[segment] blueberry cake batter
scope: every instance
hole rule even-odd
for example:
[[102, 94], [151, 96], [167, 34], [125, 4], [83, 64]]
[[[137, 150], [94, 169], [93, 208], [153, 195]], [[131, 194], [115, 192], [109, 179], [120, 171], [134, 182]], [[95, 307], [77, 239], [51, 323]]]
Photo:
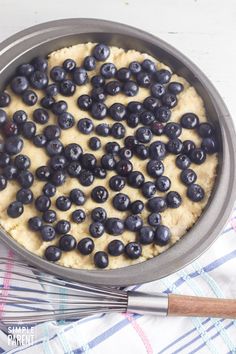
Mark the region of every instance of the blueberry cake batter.
[[141, 262], [158, 255], [174, 244], [190, 229], [200, 216], [209, 198], [215, 181], [217, 162], [217, 143], [213, 126], [208, 123], [202, 99], [187, 81], [173, 73], [167, 66], [146, 54], [100, 44], [88, 43], [61, 49], [50, 54], [47, 59], [40, 57], [20, 66], [5, 91], [0, 92], [0, 131], [1, 135], [0, 154], [0, 223], [10, 236], [30, 251], [51, 261], [67, 267], [91, 269], [96, 268], [118, 268]]

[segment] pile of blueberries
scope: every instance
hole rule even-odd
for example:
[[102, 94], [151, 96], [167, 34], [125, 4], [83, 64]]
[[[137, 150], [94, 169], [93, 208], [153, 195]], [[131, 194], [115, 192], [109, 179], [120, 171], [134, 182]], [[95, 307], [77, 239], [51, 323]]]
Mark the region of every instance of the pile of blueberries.
[[[108, 244], [107, 252], [99, 251], [94, 254], [94, 264], [101, 269], [107, 267], [109, 262], [108, 255], [117, 256], [125, 253], [130, 259], [136, 259], [142, 254], [142, 245], [154, 243], [163, 246], [169, 243], [171, 235], [169, 228], [161, 224], [161, 213], [168, 208], [178, 208], [183, 200], [177, 191], [170, 191], [171, 181], [164, 173], [163, 161], [167, 154], [176, 154], [176, 167], [181, 170], [180, 179], [186, 187], [188, 198], [194, 202], [200, 202], [204, 197], [204, 189], [196, 183], [197, 175], [190, 167], [191, 163], [202, 164], [206, 159], [206, 154], [216, 153], [218, 148], [214, 127], [208, 123], [199, 123], [199, 118], [193, 113], [187, 113], [182, 116], [179, 123], [169, 122], [171, 117], [171, 109], [177, 105], [177, 95], [183, 91], [183, 85], [178, 82], [170, 82], [171, 72], [164, 69], [158, 70], [154, 62], [146, 58], [142, 63], [134, 61], [126, 68], [117, 69], [113, 63], [106, 62], [101, 66], [99, 74], [93, 76], [89, 79], [88, 72], [96, 69], [97, 62], [106, 61], [110, 53], [109, 47], [104, 44], [97, 44], [90, 55], [84, 58], [83, 66], [77, 67], [75, 61], [71, 59], [65, 60], [62, 66], [55, 66], [50, 71], [51, 84], [48, 75], [48, 63], [45, 58], [37, 57], [30, 63], [20, 65], [10, 85], [13, 92], [19, 96], [26, 105], [33, 106], [38, 102], [38, 96], [34, 89], [44, 91], [44, 96], [40, 101], [41, 108], [34, 109], [33, 120], [29, 120], [25, 111], [21, 110], [16, 111], [10, 120], [3, 108], [10, 104], [11, 98], [7, 91], [0, 92], [0, 128], [5, 141], [0, 144], [0, 190], [6, 189], [8, 180], [16, 180], [20, 186], [14, 202], [10, 203], [7, 210], [9, 217], [17, 218], [24, 212], [24, 205], [34, 202], [36, 209], [43, 215], [32, 217], [28, 222], [30, 229], [39, 232], [44, 241], [51, 241], [60, 234], [58, 246], [48, 246], [45, 252], [45, 258], [51, 261], [59, 260], [63, 251], [67, 252], [76, 248], [84, 255], [92, 254], [94, 247], [93, 238], [101, 237], [104, 232], [117, 237], [127, 230], [137, 233], [137, 242], [130, 242], [125, 246], [122, 241], [115, 239]], [[57, 212], [51, 209], [51, 198], [55, 195], [57, 187], [63, 185], [68, 177], [77, 178], [81, 186], [89, 186], [97, 179], [104, 179], [110, 169], [116, 173], [109, 180], [110, 189], [117, 192], [112, 201], [115, 209], [121, 211], [129, 211], [130, 215], [124, 220], [114, 217], [108, 218], [105, 208], [97, 207], [91, 211], [92, 222], [89, 227], [90, 237], [86, 237], [77, 243], [75, 238], [69, 234], [72, 224], [67, 220], [57, 220]], [[93, 151], [103, 148], [99, 137], [109, 136], [122, 142], [122, 146], [116, 141], [105, 143], [105, 153], [98, 162], [93, 153], [84, 153], [80, 145], [75, 143], [64, 146], [60, 139], [62, 130], [69, 129], [76, 124], [74, 116], [68, 112], [67, 100], [55, 100], [58, 93], [67, 97], [75, 95], [76, 86], [84, 85], [90, 81], [92, 87], [90, 95], [84, 94], [77, 98], [78, 109], [89, 112], [93, 119], [83, 118], [77, 122], [78, 131], [84, 135], [94, 134], [88, 141], [88, 148]], [[38, 167], [33, 175], [29, 170], [31, 163], [29, 157], [20, 153], [24, 144], [24, 139], [30, 140], [36, 147], [44, 148], [49, 157], [47, 165]], [[68, 196], [61, 196], [56, 199], [56, 208], [62, 211], [68, 211], [73, 204], [81, 207], [86, 201], [86, 197], [81, 189], [75, 187]], [[119, 102], [107, 108], [105, 101], [108, 95], [114, 96], [120, 93], [133, 98], [138, 92], [141, 86], [150, 89], [150, 95], [142, 102], [132, 101], [126, 106]], [[144, 225], [140, 215], [146, 205], [140, 200], [131, 201], [129, 196], [121, 192], [126, 184], [139, 189], [147, 200], [146, 207], [150, 212], [148, 219], [148, 225]], [[201, 147], [196, 147], [194, 142], [190, 140], [183, 141], [179, 139], [183, 128], [195, 130], [202, 139]], [[147, 160], [146, 168], [148, 175], [156, 181], [145, 181], [144, 175], [139, 171], [133, 171], [132, 156]], [[109, 197], [109, 191], [103, 186], [97, 186], [92, 189], [91, 198], [97, 203], [104, 203]], [[41, 195], [35, 199], [31, 190], [35, 178], [45, 182]], [[77, 209], [72, 214], [72, 221], [80, 225], [87, 217], [83, 209]], [[105, 123], [94, 125], [94, 120], [103, 120], [107, 115], [116, 122], [112, 125]], [[132, 136], [126, 136], [126, 129], [122, 121], [132, 128], [137, 128]], [[50, 117], [50, 110], [57, 118], [57, 124], [47, 124]], [[164, 134], [169, 139], [166, 144], [154, 138]], [[46, 125], [42, 134], [37, 134], [37, 124]], [[166, 192], [165, 196], [155, 196], [157, 192]]]

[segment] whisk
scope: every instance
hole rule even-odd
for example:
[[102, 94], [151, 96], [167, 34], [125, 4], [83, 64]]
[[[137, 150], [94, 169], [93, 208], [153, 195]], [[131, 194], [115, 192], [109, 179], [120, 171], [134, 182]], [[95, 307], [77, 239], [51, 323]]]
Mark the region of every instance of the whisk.
[[0, 324], [5, 325], [28, 324], [38, 323], [55, 320], [67, 320], [76, 319], [96, 314], [115, 312], [128, 312], [141, 314], [158, 315], [190, 316], [236, 318], [236, 300], [217, 299], [209, 298], [158, 293], [154, 294], [143, 293], [136, 291], [129, 291], [102, 286], [96, 286], [78, 283], [57, 278], [49, 274], [43, 273], [39, 270], [20, 261], [14, 261], [12, 271], [6, 272], [4, 268], [7, 258], [0, 258], [0, 283], [4, 284], [0, 287]]

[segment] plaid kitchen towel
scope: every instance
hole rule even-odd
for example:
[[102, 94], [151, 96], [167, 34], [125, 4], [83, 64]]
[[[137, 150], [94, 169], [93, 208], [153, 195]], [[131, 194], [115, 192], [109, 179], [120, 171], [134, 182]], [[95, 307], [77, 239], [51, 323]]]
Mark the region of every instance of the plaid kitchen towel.
[[[169, 318], [124, 314], [108, 314], [93, 316], [76, 321], [58, 322], [50, 322], [32, 327], [10, 328], [3, 328], [0, 332], [0, 353], [15, 353], [30, 354], [35, 353], [55, 354], [71, 353], [80, 354], [84, 353], [95, 354], [178, 354], [208, 353], [221, 354], [236, 353], [236, 321], [228, 319], [198, 318]], [[147, 292], [159, 292], [230, 298], [236, 298], [236, 284], [235, 280], [236, 268], [236, 211], [235, 209], [229, 222], [215, 243], [200, 258], [181, 270], [163, 279], [129, 288]], [[8, 261], [4, 266], [3, 271], [6, 275], [1, 284], [1, 290], [6, 295], [9, 289], [14, 286], [14, 279], [10, 279], [16, 256], [9, 250], [2, 246], [0, 250], [0, 257], [7, 257]], [[4, 312], [4, 304], [0, 304], [0, 313]], [[18, 340], [11, 334], [18, 331]]]

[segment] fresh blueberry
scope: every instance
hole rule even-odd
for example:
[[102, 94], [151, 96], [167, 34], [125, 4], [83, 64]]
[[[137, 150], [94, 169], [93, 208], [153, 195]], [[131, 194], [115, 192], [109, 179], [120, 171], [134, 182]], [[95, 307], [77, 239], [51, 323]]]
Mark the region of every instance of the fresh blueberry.
[[162, 162], [158, 160], [150, 160], [147, 165], [147, 171], [150, 176], [156, 178], [162, 175], [164, 171], [164, 166]]
[[117, 236], [123, 233], [124, 231], [124, 223], [121, 219], [117, 218], [108, 218], [105, 223], [106, 232], [111, 235]]
[[75, 188], [70, 191], [70, 200], [75, 204], [79, 206], [83, 205], [85, 203], [86, 199], [85, 195], [84, 194], [80, 189], [76, 188]]
[[153, 212], [157, 213], [162, 212], [167, 208], [167, 205], [165, 199], [162, 197], [154, 197], [150, 199], [149, 199], [147, 203], [147, 206], [150, 211]]
[[30, 83], [33, 88], [36, 89], [40, 90], [46, 88], [48, 84], [48, 77], [46, 73], [41, 71], [36, 71], [31, 74], [29, 80], [30, 78]]
[[94, 181], [94, 176], [92, 172], [87, 170], [82, 170], [79, 176], [79, 180], [80, 184], [82, 184], [84, 186], [90, 186]]
[[151, 141], [152, 137], [153, 136], [151, 131], [150, 128], [146, 127], [141, 127], [137, 129], [135, 133], [135, 136], [138, 141], [142, 143], [149, 143]]
[[65, 172], [61, 170], [57, 170], [52, 173], [51, 180], [52, 184], [54, 184], [56, 186], [60, 186], [64, 184], [66, 180], [66, 176]]
[[75, 143], [71, 143], [65, 147], [64, 154], [67, 160], [70, 161], [78, 161], [78, 160], [82, 155], [83, 151], [80, 145], [79, 145]]
[[207, 123], [204, 122], [204, 123], [199, 124], [197, 131], [200, 137], [204, 138], [211, 137], [213, 134], [214, 136], [215, 131], [214, 127], [211, 124]]
[[66, 59], [63, 63], [63, 68], [66, 72], [71, 73], [76, 67], [76, 62], [72, 59], [68, 58], [70, 59]]
[[145, 198], [151, 198], [156, 192], [156, 187], [154, 183], [149, 181], [147, 182], [145, 182], [142, 186], [141, 191], [142, 189], [142, 194], [143, 194]]
[[[96, 87], [98, 88], [93, 88], [90, 94], [91, 94], [91, 97], [92, 101], [100, 102], [104, 102], [107, 96], [106, 95], [105, 91], [103, 87]], [[109, 93], [108, 91], [107, 93]]]
[[9, 94], [7, 92], [1, 91], [0, 92], [0, 107], [3, 108], [9, 106], [10, 102], [11, 102], [11, 98]]
[[19, 130], [17, 124], [12, 120], [7, 120], [3, 127], [3, 134], [8, 137], [15, 136], [18, 134]]
[[98, 222], [92, 222], [94, 223], [90, 224], [89, 229], [90, 235], [95, 238], [98, 238], [102, 236], [104, 232], [105, 231], [104, 226], [102, 223]]
[[182, 133], [182, 129], [180, 125], [181, 124], [175, 123], [167, 123], [164, 128], [164, 134], [170, 138], [170, 139], [174, 139], [178, 138], [181, 134]]
[[104, 169], [109, 170], [113, 170], [115, 168], [116, 164], [116, 162], [113, 155], [111, 154], [106, 154], [102, 156], [101, 161], [101, 165]]
[[70, 231], [71, 227], [70, 222], [66, 220], [59, 220], [56, 225], [55, 228], [57, 234], [66, 234]]
[[196, 146], [194, 142], [190, 140], [185, 140], [183, 143], [182, 153], [188, 156], [189, 156], [190, 152], [196, 148]]
[[59, 260], [61, 256], [61, 251], [58, 247], [54, 246], [50, 246], [48, 247], [47, 247], [44, 254], [45, 258], [49, 261], [55, 262]]
[[101, 186], [94, 187], [91, 193], [91, 196], [93, 200], [97, 203], [103, 203], [107, 200], [109, 195], [107, 189], [105, 187]]
[[137, 74], [136, 78], [137, 82], [140, 87], [148, 88], [150, 86], [151, 82], [151, 76], [150, 74], [143, 71], [141, 71]]
[[79, 120], [77, 124], [77, 127], [80, 132], [87, 135], [91, 133], [93, 131], [94, 127], [94, 125], [91, 119], [87, 118], [83, 118]]
[[66, 234], [62, 236], [59, 241], [59, 247], [62, 251], [66, 251], [67, 252], [72, 250], [76, 248], [76, 244], [77, 244], [75, 237], [69, 234]]
[[96, 75], [91, 78], [91, 83], [94, 88], [101, 87], [103, 87], [105, 84], [105, 80], [103, 76], [101, 75]]
[[116, 80], [112, 80], [114, 81], [110, 81], [106, 84], [105, 85], [105, 91], [108, 95], [113, 96], [114, 96], [120, 93], [121, 91], [122, 86], [120, 82]]
[[64, 211], [66, 211], [70, 209], [72, 204], [70, 198], [65, 196], [61, 196], [56, 199], [56, 206], [59, 210]]
[[124, 147], [119, 150], [119, 155], [121, 159], [131, 159], [133, 155], [133, 154], [132, 150], [128, 149]]
[[105, 63], [101, 66], [100, 70], [100, 74], [106, 79], [110, 79], [115, 77], [117, 69], [116, 68], [114, 64], [112, 63]]
[[107, 107], [104, 103], [100, 102], [94, 102], [91, 107], [91, 113], [92, 117], [98, 120], [102, 120], [107, 114]]
[[81, 86], [87, 83], [88, 81], [88, 75], [85, 69], [81, 67], [74, 69], [72, 74], [73, 80], [73, 81], [76, 85]]
[[44, 195], [40, 195], [42, 196], [37, 197], [35, 201], [35, 206], [37, 210], [43, 212], [49, 209], [51, 205], [51, 203], [50, 198]]
[[179, 169], [183, 170], [188, 168], [190, 166], [191, 162], [191, 161], [187, 155], [181, 154], [182, 155], [178, 155], [176, 159], [176, 165]]
[[139, 143], [137, 139], [133, 136], [127, 136], [124, 141], [125, 147], [129, 149], [133, 149], [135, 145], [137, 145]]
[[27, 91], [24, 91], [22, 95], [22, 99], [25, 104], [29, 106], [32, 106], [36, 104], [38, 100], [38, 96], [37, 95], [34, 91], [30, 90], [25, 90]]
[[182, 199], [179, 193], [174, 191], [169, 192], [166, 196], [166, 202], [168, 207], [171, 208], [177, 208], [181, 205], [182, 201]]
[[166, 155], [166, 148], [164, 143], [160, 141], [156, 141], [151, 144], [150, 143], [149, 150], [149, 155], [151, 159], [155, 160], [164, 159]]
[[106, 137], [109, 136], [110, 132], [110, 128], [109, 124], [105, 123], [100, 123], [102, 124], [98, 124], [95, 129], [95, 132], [100, 136]]
[[66, 111], [68, 107], [67, 103], [63, 100], [62, 100], [55, 102], [52, 107], [52, 111], [55, 115], [59, 115], [65, 112], [66, 112]]
[[2, 172], [3, 172], [4, 177], [8, 180], [12, 180], [16, 178], [17, 176], [17, 172], [18, 172], [16, 167], [14, 165], [10, 164], [4, 167]]
[[89, 153], [86, 153], [82, 155], [81, 159], [81, 163], [84, 168], [89, 170], [93, 170], [96, 166], [97, 161], [94, 155]]
[[168, 91], [176, 95], [180, 93], [184, 90], [184, 88], [183, 84], [182, 84], [179, 82], [170, 82], [168, 85]]
[[161, 222], [161, 215], [159, 213], [155, 212], [154, 212], [148, 215], [148, 222], [150, 226], [154, 226], [154, 227], [160, 224]]
[[118, 240], [115, 240], [111, 241], [108, 245], [108, 253], [112, 256], [118, 256], [124, 253], [125, 247], [122, 241]]
[[55, 139], [51, 140], [47, 143], [46, 148], [47, 154], [50, 156], [58, 155], [62, 153], [64, 147], [63, 146], [63, 145], [59, 139]]
[[56, 102], [54, 98], [50, 96], [43, 96], [45, 97], [41, 98], [40, 103], [42, 107], [47, 109], [51, 109], [55, 102]]
[[154, 111], [159, 107], [161, 106], [161, 103], [159, 99], [155, 97], [151, 96], [147, 96], [149, 97], [146, 97], [143, 103], [144, 107], [149, 111], [153, 112]]
[[123, 104], [119, 103], [114, 103], [109, 109], [109, 115], [111, 116], [113, 120], [117, 121], [121, 121], [125, 119], [127, 112], [126, 113], [126, 108]]
[[75, 124], [75, 120], [73, 115], [67, 112], [63, 112], [65, 113], [61, 113], [58, 118], [58, 123], [60, 127], [60, 128], [65, 130], [70, 128]]
[[18, 201], [15, 201], [13, 202], [8, 206], [7, 211], [8, 216], [12, 218], [17, 218], [22, 215], [24, 211], [24, 207], [22, 203]]
[[142, 113], [142, 112], [144, 109], [143, 104], [137, 101], [130, 101], [127, 106], [128, 111], [131, 113]]
[[76, 90], [76, 86], [71, 80], [67, 79], [60, 82], [60, 93], [64, 96], [68, 97], [73, 96]]
[[96, 61], [95, 57], [90, 55], [91, 56], [86, 56], [84, 59], [83, 65], [86, 70], [89, 71], [95, 70], [96, 66]]
[[148, 226], [143, 226], [143, 227], [139, 229], [138, 234], [138, 240], [140, 243], [145, 245], [150, 244], [153, 242], [154, 238], [154, 231], [152, 227]]
[[21, 76], [26, 76], [26, 77], [30, 76], [34, 71], [35, 69], [32, 64], [27, 63], [26, 64], [22, 64], [17, 67], [17, 74]]
[[95, 167], [95, 169], [93, 171], [94, 176], [97, 178], [101, 179], [105, 179], [107, 175], [107, 173], [105, 169], [100, 167]]
[[0, 125], [1, 127], [6, 123], [7, 119], [7, 113], [2, 109], [0, 109]]
[[154, 240], [155, 244], [160, 245], [158, 246], [163, 246], [167, 245], [170, 241], [171, 235], [171, 233], [168, 227], [163, 225], [158, 225], [156, 228], [154, 236]]
[[31, 121], [29, 121], [25, 122], [22, 126], [22, 134], [26, 139], [30, 139], [35, 136], [36, 131], [36, 127], [35, 123]]
[[156, 65], [152, 60], [148, 59], [144, 59], [144, 60], [141, 64], [143, 70], [151, 74], [155, 73], [157, 69], [156, 70]]
[[42, 221], [43, 220], [39, 217], [35, 216], [35, 217], [30, 218], [28, 221], [29, 228], [34, 231], [39, 231], [41, 228], [43, 224]]
[[176, 95], [168, 92], [166, 92], [161, 98], [162, 103], [163, 105], [168, 107], [171, 108], [175, 107], [177, 104], [178, 103]]
[[26, 77], [24, 76], [16, 76], [11, 82], [11, 88], [14, 93], [19, 95], [21, 94], [28, 89], [29, 85], [29, 83]]
[[43, 241], [47, 242], [51, 241], [55, 238], [56, 234], [54, 227], [50, 225], [46, 224], [42, 226], [40, 230], [41, 238], [42, 236]]
[[101, 140], [99, 138], [95, 137], [91, 137], [89, 140], [88, 145], [91, 150], [96, 151], [100, 149], [101, 147]]
[[120, 145], [116, 142], [108, 142], [107, 144], [106, 142], [105, 149], [108, 154], [118, 154], [120, 150]]
[[37, 179], [41, 180], [42, 181], [48, 181], [49, 177], [50, 179], [51, 173], [50, 168], [47, 166], [41, 166], [37, 168], [35, 172]]
[[78, 177], [82, 169], [81, 164], [79, 162], [75, 161], [68, 163], [67, 170], [68, 174], [72, 177]]
[[56, 187], [51, 183], [49, 182], [45, 184], [43, 188], [43, 193], [48, 197], [53, 197], [56, 193]]
[[159, 176], [155, 182], [155, 185], [158, 191], [163, 192], [165, 192], [169, 190], [171, 185], [171, 182], [169, 178], [165, 176], [160, 176], [160, 178]]
[[43, 220], [44, 220], [44, 222], [48, 223], [52, 223], [56, 221], [56, 212], [53, 210], [48, 210], [44, 212], [42, 216]]
[[115, 139], [120, 139], [124, 138], [126, 131], [126, 130], [123, 124], [119, 123], [114, 123], [111, 128], [110, 133]]
[[42, 57], [38, 56], [32, 59], [31, 63], [35, 70], [43, 71], [43, 72], [47, 70], [48, 66], [48, 64], [47, 59], [46, 59]]
[[127, 180], [129, 185], [134, 188], [139, 188], [143, 185], [145, 178], [144, 180], [144, 176], [141, 172], [137, 171], [133, 171], [128, 175]]
[[128, 230], [132, 231], [136, 231], [140, 229], [143, 225], [143, 222], [140, 216], [136, 214], [137, 215], [131, 215], [126, 218], [125, 222], [125, 226]]
[[10, 136], [12, 137], [8, 137], [5, 142], [5, 149], [6, 153], [7, 153], [12, 156], [12, 155], [16, 155], [20, 153], [23, 148], [23, 141], [20, 137], [16, 136]]
[[180, 176], [181, 180], [185, 185], [189, 185], [195, 182], [197, 178], [197, 177], [196, 173], [192, 170], [191, 169], [187, 169], [182, 171]]
[[142, 67], [140, 63], [136, 61], [134, 61], [130, 63], [129, 66], [129, 70], [130, 70], [132, 74], [136, 75], [140, 72], [142, 71]]
[[120, 211], [124, 211], [128, 210], [128, 209], [130, 205], [130, 199], [126, 194], [122, 193], [117, 193], [113, 198], [113, 204], [114, 208]]
[[61, 82], [65, 79], [66, 73], [66, 72], [63, 68], [59, 66], [56, 66], [52, 68], [50, 72], [50, 78], [55, 82]]
[[65, 156], [63, 155], [54, 155], [56, 156], [52, 156], [49, 163], [50, 167], [55, 171], [61, 170], [65, 168], [67, 164], [67, 161]]
[[169, 121], [171, 116], [171, 111], [168, 107], [164, 106], [159, 106], [161, 107], [157, 107], [154, 112], [155, 114], [155, 116], [158, 122], [163, 123], [165, 123]]
[[93, 209], [91, 213], [91, 217], [94, 222], [98, 222], [103, 223], [105, 222], [107, 218], [107, 214], [105, 209], [100, 207], [96, 207], [98, 208]]
[[118, 174], [119, 175], [123, 177], [126, 176], [128, 176], [131, 171], [132, 173], [133, 167], [132, 163], [128, 160], [120, 160], [116, 165], [116, 171]]
[[126, 81], [130, 80], [131, 76], [131, 72], [130, 69], [126, 68], [127, 67], [123, 67], [118, 70], [117, 71], [116, 76], [118, 80], [122, 82], [126, 82]]
[[5, 176], [4, 175], [0, 175], [0, 191], [4, 190], [7, 186], [7, 180]]
[[169, 82], [171, 78], [171, 73], [170, 71], [165, 69], [161, 69], [161, 70], [156, 71], [155, 76], [154, 74], [155, 78], [155, 79], [158, 83], [165, 84]]
[[143, 111], [140, 115], [140, 121], [143, 125], [147, 125], [146, 126], [151, 124], [155, 119], [155, 118], [154, 114], [150, 111]]
[[[0, 167], [4, 167], [8, 165], [9, 165], [9, 164], [11, 160], [10, 155], [5, 152], [0, 152]], [[19, 154], [18, 156], [20, 156]]]
[[59, 126], [57, 125], [48, 125], [44, 130], [43, 132], [45, 136], [48, 141], [60, 138], [61, 134], [61, 130]]
[[53, 83], [49, 85], [48, 85], [45, 90], [46, 95], [50, 97], [52, 97], [56, 96], [59, 92], [59, 88], [58, 84], [54, 83]]
[[131, 203], [130, 207], [131, 213], [137, 215], [135, 214], [139, 214], [143, 211], [144, 207], [144, 203], [141, 200], [137, 200], [135, 201], [132, 203]]
[[112, 176], [109, 181], [109, 187], [114, 191], [121, 191], [125, 186], [125, 178], [124, 178], [120, 176]]
[[93, 49], [93, 55], [96, 59], [96, 60], [100, 61], [104, 61], [108, 58], [110, 54], [110, 50], [108, 46], [102, 43], [98, 43]]
[[126, 122], [129, 127], [133, 128], [137, 127], [140, 121], [140, 114], [136, 113], [130, 113], [126, 120]]
[[150, 90], [153, 97], [158, 98], [158, 99], [163, 97], [163, 96], [166, 92], [165, 88], [162, 84], [158, 83], [155, 83], [151, 85]]
[[125, 252], [127, 256], [131, 259], [137, 259], [141, 256], [142, 252], [142, 248], [140, 244], [135, 242], [129, 242], [125, 247]]
[[77, 248], [81, 254], [86, 255], [91, 254], [93, 252], [94, 248], [94, 243], [92, 239], [88, 237], [81, 239], [78, 243]]
[[21, 188], [16, 194], [16, 199], [17, 201], [22, 203], [23, 204], [28, 204], [32, 203], [33, 199], [33, 194], [31, 190], [26, 188]]
[[166, 148], [169, 153], [175, 154], [177, 155], [182, 152], [183, 146], [183, 144], [181, 140], [177, 138], [178, 139], [173, 139], [169, 140], [167, 144], [166, 143]]
[[197, 115], [193, 113], [186, 113], [181, 117], [180, 122], [182, 127], [188, 129], [192, 129], [196, 128], [199, 124], [199, 119]]
[[30, 188], [33, 184], [34, 180], [34, 176], [30, 171], [26, 170], [23, 170], [19, 172], [17, 178], [19, 184], [24, 188]]
[[107, 253], [106, 253], [102, 251], [99, 251], [94, 254], [94, 265], [95, 263], [96, 267], [101, 268], [103, 269], [107, 267], [109, 263], [109, 261]]
[[205, 193], [203, 189], [200, 185], [196, 184], [190, 184], [187, 189], [187, 195], [190, 200], [194, 202], [198, 202], [204, 199], [205, 195]]
[[204, 150], [200, 148], [196, 148], [193, 150], [191, 150], [190, 154], [190, 158], [193, 163], [194, 161], [194, 163], [199, 165], [205, 162], [206, 158], [206, 154]]
[[149, 151], [148, 147], [144, 146], [146, 145], [140, 144], [138, 144], [134, 146], [134, 151], [136, 156], [140, 158], [142, 160], [144, 160], [148, 158], [149, 156]]
[[207, 138], [203, 138], [202, 142], [201, 147], [207, 154], [212, 154], [217, 152], [218, 150], [218, 145], [217, 140], [213, 137], [209, 137]]
[[36, 109], [33, 113], [33, 118], [35, 122], [41, 124], [45, 124], [47, 123], [49, 119], [49, 115], [47, 111], [46, 110], [42, 108], [40, 108]]
[[125, 95], [129, 97], [132, 97], [138, 94], [139, 88], [139, 87], [135, 81], [131, 80], [128, 81], [123, 84], [123, 88], [122, 89]]

